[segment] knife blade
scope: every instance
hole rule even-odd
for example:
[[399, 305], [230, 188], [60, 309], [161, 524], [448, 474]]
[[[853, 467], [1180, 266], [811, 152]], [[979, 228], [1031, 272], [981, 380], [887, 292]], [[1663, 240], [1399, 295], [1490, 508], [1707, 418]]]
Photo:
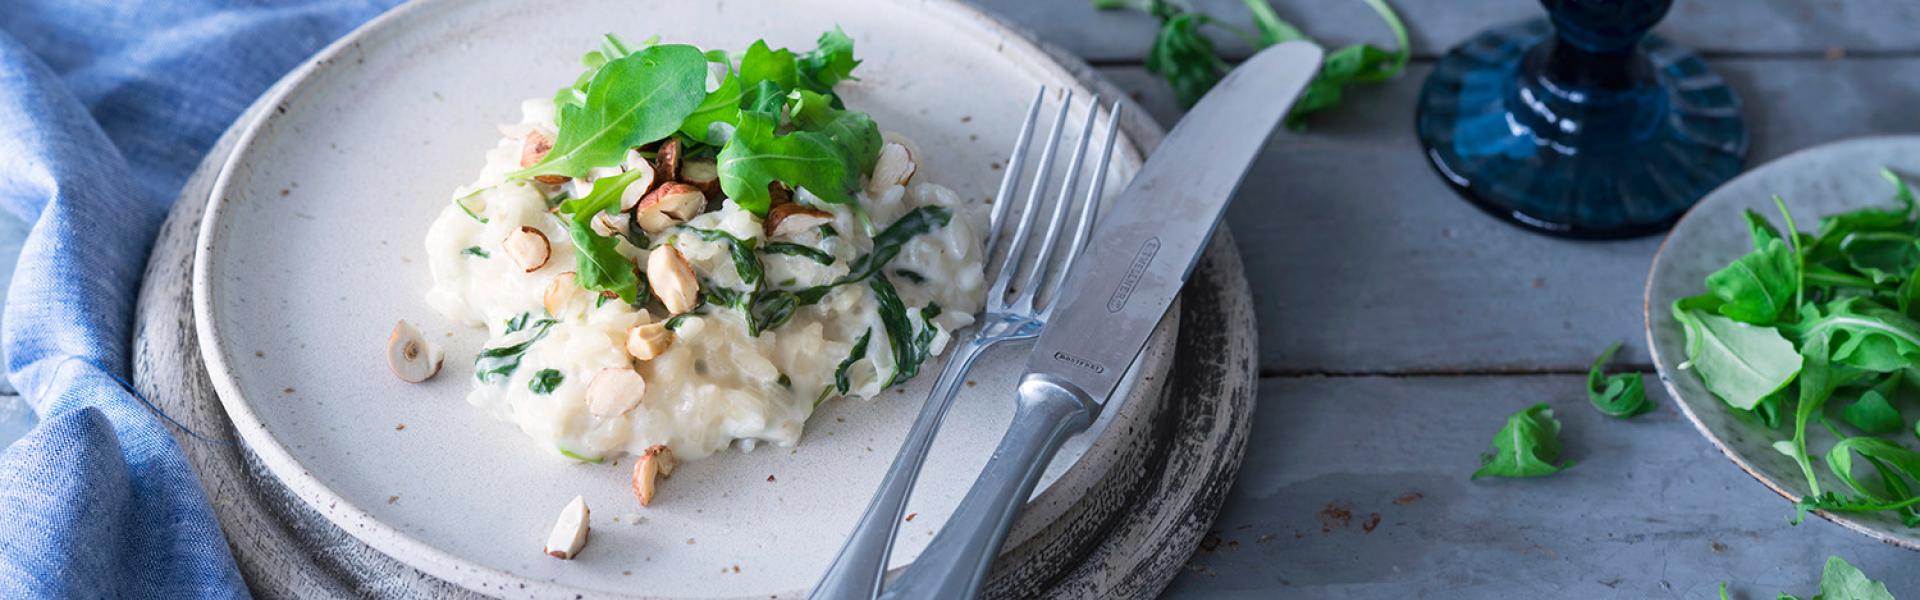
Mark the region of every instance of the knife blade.
[[1099, 223], [1078, 268], [1066, 279], [1065, 294], [1035, 346], [1028, 364], [1028, 371], [1070, 384], [1097, 402], [1105, 403], [1170, 306], [1207, 245], [1243, 177], [1276, 126], [1317, 71], [1322, 51], [1311, 43], [1295, 42], [1275, 46], [1254, 56], [1215, 86], [1171, 131]]
[[1070, 273], [1062, 295], [1037, 341], [1020, 385], [1014, 420], [971, 489], [923, 553], [883, 592], [886, 599], [959, 600], [976, 597], [1012, 524], [1047, 465], [1066, 438], [1089, 427], [1179, 291], [1208, 242], [1238, 184], [1270, 134], [1317, 71], [1323, 54], [1309, 42], [1292, 42], [1263, 50], [1227, 76], [1172, 131], [1108, 211], [1081, 259], [1085, 265]]

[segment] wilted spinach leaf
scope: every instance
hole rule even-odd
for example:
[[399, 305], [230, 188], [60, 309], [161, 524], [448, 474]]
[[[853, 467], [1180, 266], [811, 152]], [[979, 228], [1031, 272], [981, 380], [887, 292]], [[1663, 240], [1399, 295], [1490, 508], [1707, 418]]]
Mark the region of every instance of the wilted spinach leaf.
[[564, 381], [564, 376], [560, 371], [553, 369], [543, 369], [536, 372], [529, 381], [529, 389], [536, 394], [549, 394]]

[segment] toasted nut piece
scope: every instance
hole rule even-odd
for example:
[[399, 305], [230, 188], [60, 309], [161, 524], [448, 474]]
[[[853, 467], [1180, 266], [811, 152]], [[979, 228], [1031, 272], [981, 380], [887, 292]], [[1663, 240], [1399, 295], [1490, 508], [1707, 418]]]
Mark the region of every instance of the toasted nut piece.
[[[523, 168], [534, 166], [543, 160], [552, 148], [552, 142], [548, 137], [538, 130], [530, 130], [526, 136], [519, 165]], [[564, 175], [550, 174], [534, 176], [534, 180], [551, 185], [557, 185], [567, 182], [570, 178]]]
[[646, 383], [643, 377], [629, 367], [604, 368], [593, 377], [586, 390], [588, 412], [596, 416], [609, 417], [624, 415], [639, 405], [646, 390]]
[[769, 200], [770, 198], [769, 207], [776, 207], [787, 204], [792, 203], [792, 193], [785, 185], [777, 181], [773, 181], [768, 183]]
[[833, 215], [825, 211], [808, 207], [795, 203], [788, 203], [774, 206], [763, 223], [764, 232], [768, 238], [787, 236], [814, 229], [833, 221]]
[[650, 360], [665, 352], [675, 340], [675, 334], [661, 323], [649, 323], [630, 328], [625, 345], [627, 352], [634, 358], [640, 360]]
[[882, 139], [884, 143], [900, 144], [908, 153], [907, 158], [916, 163], [924, 159], [920, 148], [914, 140], [896, 131], [882, 131]]
[[548, 239], [542, 231], [530, 226], [524, 226], [512, 233], [502, 242], [502, 246], [513, 259], [528, 273], [534, 272], [544, 266], [548, 261], [551, 249]]
[[655, 174], [658, 180], [663, 182], [676, 181], [680, 162], [681, 144], [678, 139], [670, 137], [659, 146], [654, 161]]
[[592, 230], [600, 235], [619, 238], [624, 236], [627, 231], [631, 216], [626, 213], [602, 213], [596, 214], [591, 223]]
[[635, 467], [632, 477], [632, 488], [642, 507], [649, 505], [655, 494], [656, 486], [656, 478], [669, 478], [676, 464], [671, 451], [666, 445], [656, 444], [645, 450]]
[[657, 169], [637, 150], [630, 149], [620, 166], [620, 173], [631, 173], [637, 171], [643, 172], [622, 191], [621, 196], [620, 212], [628, 211], [659, 183], [664, 180], [657, 177]]
[[691, 184], [697, 187], [711, 199], [719, 197], [722, 192], [718, 178], [716, 161], [709, 159], [691, 159], [683, 161], [679, 171], [680, 181]]
[[704, 211], [707, 201], [703, 192], [693, 185], [679, 182], [666, 182], [657, 187], [633, 207], [633, 217], [642, 229], [650, 233], [659, 233], [679, 223], [689, 220]]
[[388, 351], [388, 362], [393, 373], [402, 380], [411, 383], [420, 383], [434, 376], [440, 369], [444, 356], [440, 347], [425, 339], [416, 327], [404, 320], [399, 320], [390, 335]]
[[910, 151], [904, 146], [894, 143], [886, 143], [880, 151], [867, 186], [867, 191], [876, 196], [891, 186], [908, 184], [917, 166], [910, 158]]
[[664, 245], [650, 251], [646, 270], [649, 287], [673, 316], [693, 309], [698, 303], [699, 284], [694, 271], [681, 252], [671, 245]]
[[543, 306], [549, 314], [557, 317], [561, 315], [568, 303], [579, 295], [584, 290], [577, 284], [577, 273], [569, 271], [562, 273], [553, 279], [545, 289], [543, 296]]
[[586, 544], [590, 530], [589, 518], [590, 512], [582, 496], [576, 496], [562, 509], [545, 545], [544, 552], [549, 555], [562, 560], [573, 560]]

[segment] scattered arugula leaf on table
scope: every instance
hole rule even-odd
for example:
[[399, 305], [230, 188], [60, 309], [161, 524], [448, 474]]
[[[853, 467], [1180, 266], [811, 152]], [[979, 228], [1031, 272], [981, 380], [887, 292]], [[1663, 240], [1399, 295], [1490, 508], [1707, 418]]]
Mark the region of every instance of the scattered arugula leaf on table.
[[1553, 410], [1546, 404], [1542, 403], [1524, 409], [1509, 417], [1506, 424], [1493, 438], [1494, 451], [1482, 456], [1482, 466], [1472, 475], [1472, 479], [1488, 476], [1512, 478], [1535, 477], [1554, 474], [1572, 465], [1560, 460], [1560, 446], [1558, 435], [1561, 425], [1553, 416]]
[[[1837, 556], [1830, 556], [1826, 561], [1822, 574], [1819, 593], [1807, 600], [1895, 600], [1895, 598], [1883, 583], [1872, 580], [1857, 568]], [[1778, 600], [1801, 600], [1797, 596], [1781, 593]]]
[[1610, 375], [1605, 375], [1602, 369], [1621, 347], [1621, 343], [1615, 341], [1591, 364], [1587, 385], [1587, 392], [1591, 403], [1602, 413], [1615, 418], [1630, 418], [1653, 410], [1653, 406], [1646, 397], [1642, 373], [1635, 372]]
[[[1213, 41], [1201, 29], [1210, 25], [1236, 36], [1259, 48], [1294, 40], [1309, 40], [1298, 28], [1278, 17], [1266, 0], [1244, 0], [1255, 22], [1253, 33], [1193, 9], [1180, 0], [1091, 0], [1094, 7], [1102, 10], [1129, 9], [1148, 13], [1162, 22], [1146, 56], [1146, 69], [1168, 81], [1181, 105], [1190, 108], [1233, 67], [1218, 52]], [[1390, 51], [1367, 44], [1352, 45], [1327, 53], [1322, 68], [1291, 109], [1286, 121], [1289, 128], [1303, 128], [1307, 116], [1339, 104], [1348, 85], [1381, 83], [1403, 72], [1410, 57], [1407, 29], [1385, 0], [1362, 0], [1381, 16], [1395, 37], [1398, 49]]]

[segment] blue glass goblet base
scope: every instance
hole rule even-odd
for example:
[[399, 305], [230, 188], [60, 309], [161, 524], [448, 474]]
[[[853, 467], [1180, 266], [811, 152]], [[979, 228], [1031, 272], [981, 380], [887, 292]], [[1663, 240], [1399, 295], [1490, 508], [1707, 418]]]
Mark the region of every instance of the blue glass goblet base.
[[1549, 235], [1594, 239], [1637, 237], [1666, 230], [1698, 199], [1739, 172], [1748, 147], [1738, 99], [1726, 83], [1691, 52], [1649, 34], [1624, 60], [1636, 61], [1624, 71], [1639, 83], [1582, 88], [1538, 75], [1555, 39], [1546, 19], [1491, 29], [1449, 51], [1426, 81], [1417, 107], [1416, 132], [1433, 167], [1462, 197], [1495, 216]]

